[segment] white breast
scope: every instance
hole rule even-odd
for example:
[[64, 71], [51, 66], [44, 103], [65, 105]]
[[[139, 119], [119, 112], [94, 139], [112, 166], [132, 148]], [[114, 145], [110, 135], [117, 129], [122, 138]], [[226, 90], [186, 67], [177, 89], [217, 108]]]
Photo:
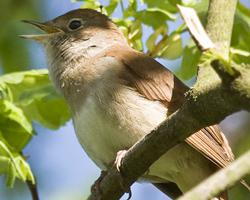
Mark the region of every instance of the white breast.
[[167, 109], [163, 105], [155, 101], [150, 101], [141, 96], [136, 92], [124, 86], [116, 91], [111, 92], [116, 95], [111, 97], [102, 90], [102, 94], [100, 94], [96, 91], [89, 95], [81, 109], [73, 117], [74, 124], [78, 138], [83, 147], [91, 159], [95, 161], [97, 165], [103, 169], [115, 159], [117, 151], [127, 149], [131, 146], [138, 140], [153, 129], [166, 118]]

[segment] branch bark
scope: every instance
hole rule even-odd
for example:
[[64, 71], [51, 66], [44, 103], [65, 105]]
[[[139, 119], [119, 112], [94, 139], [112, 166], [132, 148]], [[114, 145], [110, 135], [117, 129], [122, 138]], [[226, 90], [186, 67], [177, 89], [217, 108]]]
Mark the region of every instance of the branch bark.
[[[151, 164], [167, 151], [193, 133], [204, 127], [214, 124], [220, 121], [230, 114], [245, 108], [245, 109], [250, 110], [250, 90], [247, 91], [248, 97], [239, 91], [235, 90], [231, 91], [231, 88], [224, 87], [222, 84], [217, 84], [212, 87], [195, 89], [190, 92], [186, 101], [180, 109], [172, 115], [155, 130], [154, 130], [144, 138], [129, 149], [123, 160], [121, 168], [122, 176], [114, 167], [109, 170], [107, 175], [103, 178], [99, 185], [102, 192], [102, 199], [119, 199], [124, 192], [124, 188], [129, 188], [129, 186], [148, 169]], [[231, 87], [237, 82], [248, 82], [250, 85], [250, 80], [242, 80], [245, 79], [241, 76], [232, 82]], [[96, 197], [93, 193], [88, 199], [96, 199]]]
[[[150, 166], [155, 161], [168, 150], [185, 139], [193, 133], [204, 127], [218, 123], [227, 116], [237, 111], [244, 109], [250, 111], [250, 66], [235, 68], [238, 74], [225, 83], [221, 80], [224, 80], [230, 75], [224, 73], [215, 61], [214, 66], [202, 67], [199, 72], [197, 81], [193, 89], [188, 92], [184, 103], [182, 107], [174, 113], [164, 122], [158, 127], [129, 149], [123, 160], [121, 168], [122, 176], [114, 166], [109, 170], [107, 174], [99, 183], [99, 188], [101, 192], [101, 197], [94, 193], [89, 196], [89, 200], [99, 199], [112, 200], [118, 199], [123, 195], [125, 188], [129, 188], [138, 178], [143, 175]], [[211, 0], [209, 10], [207, 30], [212, 40], [217, 46], [217, 51], [225, 57], [228, 57], [228, 49], [230, 42], [234, 13], [237, 0]], [[227, 9], [227, 14], [224, 16], [221, 15]], [[223, 72], [218, 75], [213, 67], [219, 72]], [[228, 33], [230, 37], [223, 35]]]
[[203, 182], [188, 192], [183, 196], [178, 199], [179, 200], [197, 200], [195, 199], [204, 200], [210, 199], [213, 197], [222, 192], [226, 189], [232, 186], [237, 182], [239, 181], [245, 176], [250, 173], [250, 151], [249, 151], [243, 155], [237, 160], [235, 161], [229, 166], [213, 175]]
[[229, 53], [229, 49], [231, 41], [232, 30], [234, 19], [234, 15], [236, 8], [237, 0], [210, 0], [210, 2], [208, 12], [207, 23], [206, 30], [210, 38], [215, 44], [219, 53], [223, 55], [226, 59], [228, 59]]

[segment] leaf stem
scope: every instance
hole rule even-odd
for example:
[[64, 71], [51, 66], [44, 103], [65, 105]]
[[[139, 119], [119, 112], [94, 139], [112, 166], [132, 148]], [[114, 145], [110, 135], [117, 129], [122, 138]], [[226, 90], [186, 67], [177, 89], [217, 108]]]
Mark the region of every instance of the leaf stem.
[[120, 1], [122, 13], [124, 13], [125, 10], [123, 1], [122, 0]]
[[32, 196], [32, 200], [39, 200], [38, 189], [37, 190], [37, 185], [32, 183], [31, 181], [26, 181], [27, 185]]

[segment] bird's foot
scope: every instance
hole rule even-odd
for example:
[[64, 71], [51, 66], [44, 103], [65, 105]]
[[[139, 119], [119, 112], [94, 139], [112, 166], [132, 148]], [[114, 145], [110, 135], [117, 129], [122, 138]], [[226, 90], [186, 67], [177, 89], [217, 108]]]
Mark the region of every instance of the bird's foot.
[[121, 173], [121, 170], [122, 160], [125, 156], [127, 152], [127, 150], [121, 150], [117, 152], [116, 158], [114, 163], [116, 167], [116, 169], [119, 170], [117, 171]]
[[96, 197], [94, 197], [98, 200], [100, 200], [102, 195], [102, 190], [101, 192], [100, 184], [103, 179], [107, 174], [107, 171], [102, 170], [100, 175], [99, 177], [91, 187], [91, 190], [92, 194], [96, 194]]
[[[121, 150], [117, 152], [117, 154], [114, 164], [117, 170], [120, 174], [122, 178], [122, 180], [124, 179], [124, 175], [121, 168], [123, 159], [125, 156], [127, 152], [127, 150]], [[128, 196], [127, 200], [128, 200], [132, 197], [132, 193], [130, 188], [125, 187], [123, 182], [121, 181], [120, 183], [123, 189], [127, 194], [128, 192]]]

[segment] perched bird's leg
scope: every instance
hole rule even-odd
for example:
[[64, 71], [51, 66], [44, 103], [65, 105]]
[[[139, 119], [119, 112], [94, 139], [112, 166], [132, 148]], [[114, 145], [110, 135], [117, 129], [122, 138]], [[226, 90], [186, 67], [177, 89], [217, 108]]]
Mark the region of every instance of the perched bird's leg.
[[[123, 158], [124, 158], [127, 152], [127, 150], [121, 150], [117, 152], [116, 158], [114, 164], [117, 170], [120, 174], [122, 178], [123, 181], [123, 179], [124, 175], [121, 168]], [[126, 188], [123, 183], [124, 182], [122, 182], [120, 183], [124, 191], [129, 194], [128, 198], [126, 199], [128, 200], [132, 197], [132, 193], [130, 188]]]
[[100, 186], [100, 184], [103, 179], [107, 174], [107, 171], [103, 170], [102, 169], [101, 174], [99, 177], [91, 187], [91, 192], [92, 194], [96, 194], [96, 198], [97, 200], [101, 200], [102, 192]]
[[127, 152], [127, 150], [121, 150], [117, 152], [116, 158], [114, 164], [116, 167], [119, 173], [120, 172], [121, 174], [121, 170], [122, 160]]

